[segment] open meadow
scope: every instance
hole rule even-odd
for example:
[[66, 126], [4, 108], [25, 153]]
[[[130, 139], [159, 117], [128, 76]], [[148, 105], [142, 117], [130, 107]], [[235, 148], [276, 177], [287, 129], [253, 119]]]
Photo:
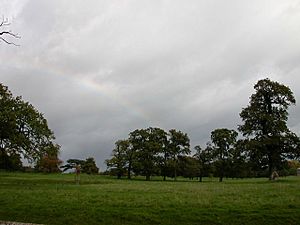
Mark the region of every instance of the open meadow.
[[299, 224], [300, 218], [300, 177], [286, 177], [272, 183], [265, 178], [253, 179], [226, 179], [221, 184], [215, 179], [204, 179], [204, 182], [191, 181], [183, 178], [176, 182], [171, 180], [164, 182], [159, 178], [147, 182], [139, 178], [129, 181], [125, 179], [119, 180], [112, 177], [81, 175], [81, 185], [75, 185], [73, 174], [59, 174], [51, 175], [20, 173], [12, 173], [0, 172], [0, 220], [50, 224], [140, 224], [227, 224], [243, 224], [248, 225], [269, 224], [276, 225]]

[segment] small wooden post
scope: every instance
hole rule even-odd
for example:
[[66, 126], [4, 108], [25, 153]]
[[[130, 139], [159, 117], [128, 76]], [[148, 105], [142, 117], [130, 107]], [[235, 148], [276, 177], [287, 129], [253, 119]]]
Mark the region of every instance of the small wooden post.
[[75, 179], [77, 185], [78, 184], [80, 183], [80, 167], [78, 164], [75, 168], [76, 175]]

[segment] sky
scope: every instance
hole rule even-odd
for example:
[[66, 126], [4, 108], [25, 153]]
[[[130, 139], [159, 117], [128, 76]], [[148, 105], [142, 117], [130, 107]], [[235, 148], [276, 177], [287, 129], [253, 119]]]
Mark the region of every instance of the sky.
[[293, 92], [298, 103], [289, 109], [290, 114], [288, 122], [289, 128], [300, 136], [300, 105], [300, 0], [279, 1], [255, 0], [251, 1], [231, 0], [224, 1], [220, 0], [147, 0], [92, 0], [86, 1], [72, 0], [0, 0], [0, 15], [10, 21], [9, 29], [20, 35], [22, 39], [14, 40], [20, 47], [0, 43], [0, 82], [7, 86], [15, 96], [20, 95], [43, 113], [56, 137], [56, 141], [61, 147], [60, 158], [65, 161], [71, 158], [85, 159], [93, 156], [102, 171], [106, 169], [104, 161], [109, 158], [115, 142], [120, 139], [125, 139], [132, 130], [150, 127], [159, 127], [167, 131], [173, 128], [187, 133], [191, 141], [191, 150], [196, 145], [204, 146], [210, 139], [210, 132], [217, 128], [237, 129], [238, 124], [242, 123], [238, 113], [249, 104], [249, 98], [254, 92], [253, 86], [260, 79], [267, 78], [289, 86]]

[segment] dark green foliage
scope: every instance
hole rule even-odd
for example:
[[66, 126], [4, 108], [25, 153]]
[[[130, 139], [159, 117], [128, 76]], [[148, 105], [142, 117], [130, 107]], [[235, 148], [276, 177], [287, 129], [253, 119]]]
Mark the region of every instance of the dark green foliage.
[[178, 157], [183, 156], [190, 153], [189, 146], [189, 140], [188, 135], [174, 129], [170, 130], [168, 134], [163, 129], [150, 127], [146, 129], [138, 129], [130, 133], [128, 140], [116, 141], [116, 147], [112, 153], [112, 158], [105, 161], [111, 173], [116, 174], [119, 179], [126, 171], [129, 179], [131, 178], [131, 171], [133, 171], [135, 175], [142, 175], [146, 177], [146, 180], [150, 180], [151, 175], [159, 175], [163, 176], [165, 181], [167, 176], [171, 176], [176, 178], [178, 167]]
[[213, 149], [211, 145], [208, 142], [206, 149], [203, 149], [199, 146], [195, 146], [196, 154], [195, 152], [194, 157], [197, 161], [199, 166], [198, 165], [199, 171], [199, 181], [202, 182], [202, 178], [205, 176], [209, 176], [209, 174], [211, 171], [211, 164], [213, 157], [212, 152], [213, 154]]
[[88, 174], [98, 174], [99, 170], [99, 169], [96, 165], [96, 163], [93, 157], [89, 157], [91, 158], [87, 158], [81, 166], [82, 166], [82, 172]]
[[235, 178], [242, 178], [249, 177], [250, 175], [249, 164], [247, 161], [247, 152], [245, 146], [246, 148], [247, 142], [244, 140], [238, 140], [233, 148], [230, 149], [229, 154], [229, 170], [227, 175], [230, 177]]
[[190, 146], [190, 141], [187, 134], [180, 131], [174, 130], [176, 129], [171, 129], [169, 132], [168, 136], [169, 136], [167, 148], [172, 160], [174, 161], [174, 175], [175, 181], [177, 176], [177, 171], [178, 157], [181, 156], [188, 154], [191, 152], [189, 148]]
[[225, 128], [221, 128], [223, 129], [217, 129], [211, 132], [211, 138], [213, 145], [214, 143], [213, 150], [213, 155], [216, 160], [215, 164], [218, 174], [220, 178], [220, 182], [222, 182], [224, 176], [228, 170], [229, 169], [229, 165], [230, 152], [234, 146], [235, 145], [238, 134], [236, 131], [227, 129]]
[[95, 161], [93, 157], [90, 157], [85, 160], [75, 159], [71, 159], [67, 160], [67, 164], [64, 165], [59, 168], [61, 168], [64, 170], [62, 171], [73, 170], [77, 168], [80, 168], [80, 172], [88, 174], [98, 174], [99, 169], [98, 168], [96, 165]]
[[1, 150], [0, 153], [0, 169], [2, 169], [10, 171], [20, 171], [24, 168], [22, 168], [21, 156], [17, 153], [13, 153], [10, 155], [8, 155], [5, 151]]
[[182, 156], [178, 156], [178, 161], [177, 165], [178, 167], [178, 171], [177, 175], [180, 176], [187, 178], [193, 179], [197, 177], [199, 177], [199, 165], [198, 161], [194, 158], [190, 156], [186, 156], [180, 155]]
[[60, 167], [64, 170], [62, 171], [65, 171], [74, 169], [78, 166], [81, 166], [84, 162], [84, 160], [76, 159], [68, 159], [67, 162], [68, 163]]
[[154, 128], [150, 127], [146, 129], [135, 130], [129, 134], [129, 140], [135, 153], [136, 153], [134, 165], [134, 169], [135, 173], [146, 176], [146, 180], [150, 180], [151, 175], [157, 174], [159, 166], [159, 154], [161, 153], [162, 149], [166, 147], [167, 139], [166, 132], [159, 128]]
[[[130, 144], [128, 140], [120, 140], [115, 143], [115, 149], [113, 149], [112, 154], [112, 158], [108, 160], [105, 161], [107, 165], [107, 167], [113, 169], [117, 175], [118, 179], [119, 179], [126, 173], [126, 169], [130, 163], [130, 159], [131, 159], [129, 152], [129, 150]], [[129, 173], [131, 172], [130, 170]]]
[[37, 161], [35, 168], [37, 171], [47, 173], [54, 173], [61, 172], [60, 168], [59, 167], [62, 162], [58, 157], [60, 146], [58, 145], [49, 145], [41, 155], [40, 157]]
[[265, 162], [268, 167], [268, 175], [271, 179], [271, 175], [286, 157], [293, 158], [299, 156], [299, 138], [287, 128], [288, 111], [288, 107], [296, 102], [292, 92], [289, 87], [267, 79], [263, 79], [258, 81], [254, 87], [256, 91], [250, 98], [250, 103], [247, 107], [243, 109], [240, 115], [244, 123], [238, 127], [243, 135], [247, 137], [250, 141], [254, 142], [253, 146], [255, 146], [252, 156], [263, 163]]
[[54, 136], [52, 131], [48, 127], [47, 121], [42, 114], [37, 111], [30, 103], [23, 101], [21, 97], [13, 97], [12, 93], [8, 89], [8, 88], [0, 83], [0, 149], [5, 152], [6, 155], [14, 155], [18, 154], [29, 160], [34, 161], [40, 158], [41, 154], [45, 153], [48, 146], [54, 145]]
[[287, 166], [287, 160], [300, 159], [300, 140], [298, 136], [289, 130], [286, 124], [288, 116], [287, 110], [290, 105], [295, 104], [295, 99], [290, 89], [284, 85], [265, 79], [257, 82], [255, 86], [256, 93], [252, 95], [249, 106], [243, 109], [240, 114], [244, 123], [238, 127], [238, 128], [246, 138], [242, 140], [237, 140], [238, 132], [224, 128], [214, 130], [211, 134], [211, 138], [212, 144], [208, 144], [206, 149], [202, 150], [199, 145], [195, 147], [196, 153], [193, 157], [193, 159], [189, 156], [190, 152], [190, 141], [186, 133], [172, 129], [168, 133], [159, 128], [151, 128], [136, 130], [130, 133], [128, 141], [123, 151], [121, 147], [113, 151], [113, 158], [106, 161], [108, 166], [119, 178], [127, 172], [129, 179], [132, 171], [137, 175], [144, 175], [148, 181], [152, 175], [161, 175], [165, 181], [167, 177], [172, 177], [176, 179], [177, 175], [181, 175], [187, 177], [199, 176], [201, 182], [203, 176], [218, 176], [221, 182], [224, 177], [240, 178], [253, 177], [270, 176], [274, 169], [285, 175], [291, 174]]

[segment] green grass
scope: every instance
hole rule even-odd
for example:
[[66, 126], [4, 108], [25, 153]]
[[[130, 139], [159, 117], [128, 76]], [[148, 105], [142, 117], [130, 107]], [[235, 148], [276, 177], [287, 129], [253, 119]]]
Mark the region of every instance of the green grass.
[[300, 218], [300, 177], [281, 178], [275, 182], [270, 182], [265, 179], [247, 179], [239, 180], [225, 179], [222, 184], [214, 180], [206, 180], [202, 183], [182, 179], [177, 182], [170, 181], [152, 181], [148, 182], [138, 179], [130, 181], [126, 180], [119, 180], [110, 177], [81, 175], [81, 185], [74, 184], [74, 175], [52, 175], [0, 172], [0, 220], [50, 224], [133, 224], [182, 224], [186, 225], [193, 224], [240, 224], [250, 225], [269, 224], [276, 225], [299, 224]]

